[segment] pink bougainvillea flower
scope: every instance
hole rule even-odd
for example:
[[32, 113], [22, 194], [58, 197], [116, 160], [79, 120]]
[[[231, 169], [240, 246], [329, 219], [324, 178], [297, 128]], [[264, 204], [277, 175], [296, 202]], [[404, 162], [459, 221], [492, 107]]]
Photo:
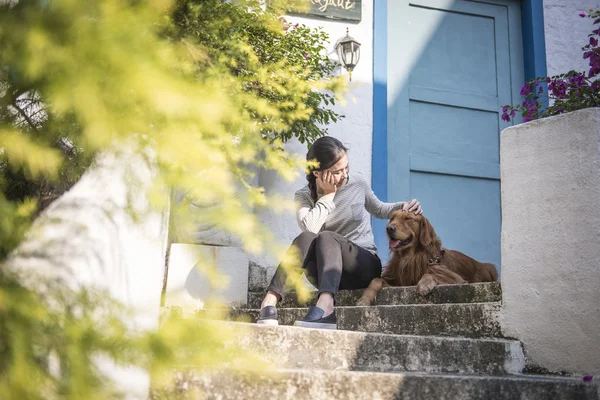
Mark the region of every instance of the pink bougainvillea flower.
[[585, 18], [586, 16], [587, 15], [583, 12], [582, 11], [579, 15], [580, 17]]
[[531, 83], [526, 83], [528, 84], [523, 85], [521, 89], [520, 94], [522, 96], [527, 96], [533, 92], [533, 84]]

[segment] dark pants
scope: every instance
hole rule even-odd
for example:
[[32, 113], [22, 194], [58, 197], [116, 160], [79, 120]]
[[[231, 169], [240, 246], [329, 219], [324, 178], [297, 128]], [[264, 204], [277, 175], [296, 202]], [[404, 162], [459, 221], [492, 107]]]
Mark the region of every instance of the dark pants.
[[[334, 232], [325, 231], [318, 234], [304, 232], [294, 239], [288, 252], [292, 252], [294, 247], [299, 249], [303, 262], [302, 266], [306, 271], [309, 281], [318, 287], [319, 293], [328, 292], [335, 297], [339, 289], [345, 290], [360, 289], [366, 288], [373, 279], [381, 276], [382, 265], [378, 256], [356, 245], [342, 236]], [[286, 274], [283, 268], [279, 266], [267, 290], [273, 291], [283, 298], [285, 294]]]

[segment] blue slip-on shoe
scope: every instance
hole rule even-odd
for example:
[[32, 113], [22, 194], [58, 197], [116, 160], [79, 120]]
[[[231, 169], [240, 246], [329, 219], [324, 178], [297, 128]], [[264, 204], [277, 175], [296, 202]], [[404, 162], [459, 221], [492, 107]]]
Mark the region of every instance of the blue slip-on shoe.
[[272, 306], [266, 306], [259, 311], [259, 317], [256, 323], [260, 325], [273, 326], [278, 326], [277, 311], [276, 307]]
[[309, 309], [305, 317], [300, 320], [295, 321], [294, 326], [309, 328], [322, 329], [337, 329], [337, 320], [335, 310], [329, 315], [323, 318], [324, 310], [315, 306], [309, 307]]

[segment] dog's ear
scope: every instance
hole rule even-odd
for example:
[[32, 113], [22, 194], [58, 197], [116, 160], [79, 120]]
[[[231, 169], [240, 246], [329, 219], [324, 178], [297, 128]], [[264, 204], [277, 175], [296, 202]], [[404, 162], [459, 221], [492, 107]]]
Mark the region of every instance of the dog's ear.
[[420, 223], [420, 232], [419, 236], [420, 242], [423, 246], [427, 246], [431, 244], [435, 237], [435, 232], [432, 226], [426, 218], [422, 216]]

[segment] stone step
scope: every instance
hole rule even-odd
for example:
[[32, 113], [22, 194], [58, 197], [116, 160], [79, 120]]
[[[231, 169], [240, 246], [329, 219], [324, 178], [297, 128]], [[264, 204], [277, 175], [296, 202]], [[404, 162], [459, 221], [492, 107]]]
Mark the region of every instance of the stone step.
[[157, 399], [175, 398], [182, 399], [284, 399], [303, 400], [338, 399], [409, 400], [450, 400], [477, 399], [512, 400], [516, 399], [545, 400], [598, 400], [598, 390], [595, 385], [574, 379], [522, 376], [487, 377], [478, 376], [439, 375], [412, 373], [388, 373], [341, 371], [297, 370], [282, 370], [268, 375], [261, 375], [224, 373], [208, 375], [200, 375], [190, 371], [180, 374], [173, 388], [168, 391], [154, 391], [150, 398]]
[[[490, 337], [501, 337], [501, 328], [496, 316], [500, 308], [500, 303], [474, 303], [472, 304], [444, 304], [406, 305], [353, 307], [336, 307], [338, 330], [344, 330], [396, 334], [442, 336], [454, 336], [475, 338]], [[306, 314], [307, 308], [286, 308], [278, 310], [279, 323], [283, 325], [291, 325]], [[230, 318], [246, 322], [255, 322], [258, 315], [258, 309], [239, 309], [230, 311]]]
[[[426, 296], [419, 295], [416, 290], [416, 286], [384, 288], [379, 294], [376, 300], [376, 305], [430, 304], [459, 303], [497, 302], [502, 300], [502, 294], [500, 282], [482, 283], [458, 285], [441, 285], [435, 288], [432, 293]], [[312, 292], [307, 302], [299, 302], [294, 293], [290, 293], [278, 304], [278, 308], [294, 308], [314, 305], [316, 301], [316, 292]], [[338, 292], [336, 301], [339, 306], [354, 306], [362, 294], [362, 290], [343, 291]], [[259, 308], [265, 295], [264, 291], [248, 292], [248, 308]]]
[[465, 374], [491, 374], [496, 375], [521, 373], [525, 367], [525, 356], [520, 342], [511, 340], [454, 338], [427, 336], [399, 335], [301, 328], [288, 326], [269, 327], [252, 324], [229, 323], [241, 331], [235, 340], [240, 346], [263, 354], [263, 358], [280, 368], [334, 370], [338, 369], [385, 372], [419, 372]]

